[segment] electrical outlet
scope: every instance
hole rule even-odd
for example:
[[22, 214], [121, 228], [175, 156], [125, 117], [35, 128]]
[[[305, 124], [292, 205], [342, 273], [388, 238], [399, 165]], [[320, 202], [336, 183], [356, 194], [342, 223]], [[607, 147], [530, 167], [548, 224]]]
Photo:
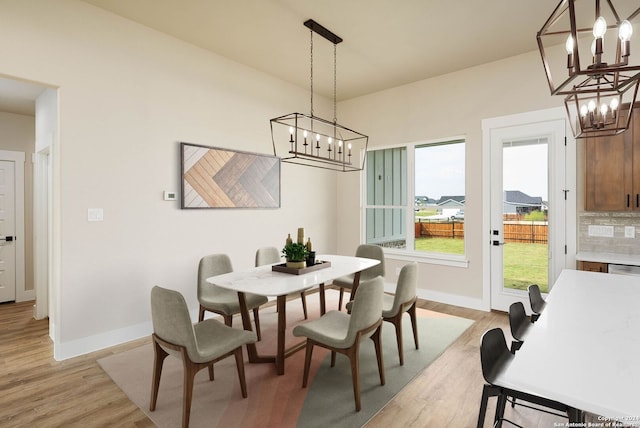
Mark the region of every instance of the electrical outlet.
[[588, 225], [588, 236], [593, 237], [614, 237], [614, 227], [606, 225]]
[[635, 227], [633, 226], [625, 226], [624, 230], [624, 234], [625, 238], [635, 238]]

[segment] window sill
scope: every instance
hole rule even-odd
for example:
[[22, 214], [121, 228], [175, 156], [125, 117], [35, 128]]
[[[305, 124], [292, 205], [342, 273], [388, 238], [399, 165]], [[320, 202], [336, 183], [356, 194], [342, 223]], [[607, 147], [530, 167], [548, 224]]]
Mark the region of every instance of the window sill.
[[455, 267], [468, 268], [469, 260], [463, 255], [445, 254], [429, 253], [412, 251], [388, 249], [384, 248], [385, 257], [392, 260], [415, 261], [419, 263], [434, 264]]

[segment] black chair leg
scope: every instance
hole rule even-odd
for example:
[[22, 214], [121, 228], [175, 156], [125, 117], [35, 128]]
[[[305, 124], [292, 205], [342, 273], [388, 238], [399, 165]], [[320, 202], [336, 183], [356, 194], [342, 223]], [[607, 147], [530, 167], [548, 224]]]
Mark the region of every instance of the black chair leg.
[[489, 394], [489, 389], [492, 388], [488, 385], [484, 385], [482, 395], [477, 424], [477, 428], [483, 428], [484, 424], [484, 420], [486, 415], [486, 411]]
[[496, 427], [501, 428], [502, 424], [502, 420], [504, 419], [505, 406], [506, 407], [507, 396], [501, 393], [498, 398], [498, 400], [496, 408], [496, 412], [494, 418], [494, 427]]
[[488, 384], [484, 384], [481, 402], [478, 418], [477, 424], [477, 428], [483, 428], [485, 419], [488, 401], [489, 397], [500, 396], [501, 392], [499, 388]]

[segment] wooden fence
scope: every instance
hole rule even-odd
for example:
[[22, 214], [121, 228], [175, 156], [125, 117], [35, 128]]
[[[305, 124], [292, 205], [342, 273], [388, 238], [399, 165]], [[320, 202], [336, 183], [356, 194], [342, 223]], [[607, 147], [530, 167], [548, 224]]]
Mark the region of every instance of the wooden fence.
[[[504, 221], [503, 228], [504, 242], [539, 243], [548, 243], [548, 226], [547, 222], [537, 221], [533, 222], [529, 221]], [[443, 238], [464, 239], [464, 221], [433, 221], [421, 220], [415, 223], [415, 238]]]

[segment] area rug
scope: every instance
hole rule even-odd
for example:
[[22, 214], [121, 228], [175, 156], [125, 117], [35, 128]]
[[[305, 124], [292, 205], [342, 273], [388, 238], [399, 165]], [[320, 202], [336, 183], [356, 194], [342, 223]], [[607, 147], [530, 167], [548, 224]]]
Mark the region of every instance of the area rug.
[[[335, 367], [330, 367], [330, 353], [319, 346], [314, 349], [308, 388], [302, 388], [304, 349], [285, 360], [285, 375], [277, 376], [274, 364], [245, 364], [248, 392], [248, 399], [242, 399], [234, 359], [230, 358], [215, 364], [215, 381], [209, 382], [207, 370], [199, 372], [195, 380], [190, 427], [339, 427], [350, 428], [362, 426], [378, 412], [407, 384], [432, 362], [472, 324], [471, 320], [418, 309], [419, 351], [414, 346], [410, 320], [406, 314], [403, 320], [404, 365], [400, 367], [394, 328], [390, 323], [384, 323], [382, 335], [386, 385], [380, 385], [373, 345], [369, 339], [360, 348], [361, 412], [355, 411], [349, 360], [338, 353]], [[183, 370], [181, 361], [171, 357], [165, 361], [156, 410], [149, 412], [150, 389], [153, 360], [153, 352], [150, 344], [98, 360], [104, 370], [125, 393], [159, 427], [179, 427], [181, 423]], [[259, 353], [272, 354], [275, 350], [277, 314], [274, 307], [267, 307], [260, 310], [262, 341], [257, 344]], [[287, 302], [287, 343], [295, 343], [301, 340], [290, 335], [294, 325], [304, 321], [300, 299]], [[319, 317], [317, 293], [306, 296], [310, 319]], [[327, 310], [336, 309], [338, 292], [334, 290], [327, 290]], [[239, 328], [242, 322], [237, 317], [234, 326]]]

